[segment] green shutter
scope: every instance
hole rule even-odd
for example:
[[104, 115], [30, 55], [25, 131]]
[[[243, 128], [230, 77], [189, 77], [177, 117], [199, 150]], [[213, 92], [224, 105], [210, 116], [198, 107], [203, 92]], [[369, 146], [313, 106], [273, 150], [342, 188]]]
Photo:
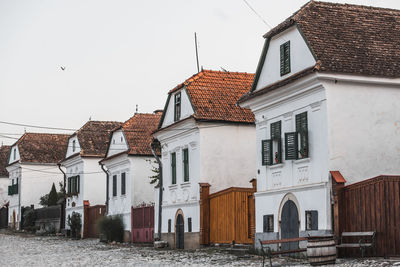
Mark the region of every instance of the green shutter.
[[262, 147], [261, 145], [262, 153], [262, 165], [272, 165], [273, 161], [272, 148], [272, 140], [268, 139], [270, 140], [262, 140]]
[[18, 191], [19, 185], [18, 187], [19, 183], [18, 178], [15, 180], [17, 181], [15, 185], [13, 186], [15, 186], [14, 190], [14, 194], [18, 194], [19, 192]]
[[299, 134], [298, 138], [300, 142], [299, 152], [302, 158], [305, 158], [309, 156], [308, 139], [308, 125], [307, 112], [302, 112], [304, 113], [297, 114], [296, 117], [296, 130]]
[[171, 170], [172, 180], [172, 184], [176, 184], [176, 153], [172, 153], [171, 156]]
[[80, 177], [78, 174], [76, 177], [77, 191], [76, 189], [77, 192], [75, 193], [80, 193]]
[[68, 187], [67, 194], [71, 194], [72, 193], [71, 190], [71, 177], [68, 177], [67, 181], [68, 185]]
[[12, 195], [12, 186], [8, 186], [8, 195]]
[[288, 73], [290, 73], [291, 69], [290, 64], [290, 41], [288, 41], [281, 45], [280, 46], [280, 75], [282, 76]]
[[288, 160], [294, 160], [298, 158], [298, 136], [297, 138], [298, 133], [296, 132], [292, 132], [288, 133], [285, 133], [285, 159]]
[[183, 157], [184, 173], [184, 180], [185, 182], [189, 181], [189, 156], [188, 149], [184, 149], [183, 152]]
[[276, 121], [278, 122], [271, 123], [270, 127], [271, 133], [271, 139], [281, 139], [281, 121]]

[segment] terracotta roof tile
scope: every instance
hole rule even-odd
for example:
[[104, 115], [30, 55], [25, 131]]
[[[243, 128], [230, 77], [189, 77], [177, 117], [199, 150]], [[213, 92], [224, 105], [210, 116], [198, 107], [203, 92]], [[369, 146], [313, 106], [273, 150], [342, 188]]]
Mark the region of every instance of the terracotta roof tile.
[[153, 139], [152, 134], [157, 128], [161, 117], [161, 112], [158, 112], [155, 114], [137, 113], [132, 117], [124, 123], [122, 127], [129, 146], [129, 150], [128, 154], [133, 155], [152, 155], [152, 152], [150, 148], [150, 145]]
[[387, 77], [400, 77], [400, 10], [344, 4], [310, 1], [297, 12], [267, 33], [264, 37], [268, 38], [280, 32], [297, 23], [310, 45], [317, 59], [322, 62], [320, 71]]
[[1, 146], [0, 149], [0, 177], [3, 176], [8, 176], [8, 173], [6, 169], [8, 159], [9, 149], [10, 151], [10, 146]]
[[66, 151], [69, 135], [63, 134], [32, 133], [25, 133], [16, 143], [18, 147], [20, 155], [20, 162], [43, 163], [57, 163], [64, 158]]
[[170, 94], [182, 88], [185, 88], [190, 98], [194, 111], [193, 117], [198, 120], [226, 121], [230, 122], [249, 123], [254, 123], [255, 119], [253, 113], [248, 109], [237, 106], [236, 103], [242, 95], [249, 91], [251, 87], [255, 74], [235, 72], [227, 72], [206, 70], [202, 70], [201, 72], [192, 76], [183, 83], [179, 85], [169, 92]]
[[109, 136], [112, 130], [122, 125], [122, 122], [108, 121], [87, 121], [75, 134], [77, 135], [78, 139], [81, 149], [80, 156], [93, 156], [104, 157], [107, 149], [107, 144]]

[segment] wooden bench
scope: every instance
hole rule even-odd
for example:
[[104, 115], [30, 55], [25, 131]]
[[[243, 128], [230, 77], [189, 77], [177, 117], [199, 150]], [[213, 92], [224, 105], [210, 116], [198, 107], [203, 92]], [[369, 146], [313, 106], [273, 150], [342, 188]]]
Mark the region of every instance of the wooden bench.
[[[360, 248], [362, 255], [362, 257], [364, 257], [365, 249], [368, 248], [375, 248], [375, 237], [376, 233], [375, 231], [372, 231], [368, 232], [342, 232], [341, 239], [341, 243], [336, 247], [339, 248]], [[343, 241], [343, 238], [359, 238], [358, 242], [356, 243], [350, 243]]]
[[260, 245], [261, 245], [261, 249], [263, 256], [263, 265], [261, 266], [264, 266], [265, 258], [266, 254], [269, 258], [270, 264], [271, 267], [272, 265], [272, 259], [271, 259], [273, 255], [286, 254], [302, 252], [307, 251], [307, 249], [305, 248], [301, 248], [288, 250], [284, 250], [272, 251], [270, 247], [266, 245], [271, 245], [284, 243], [297, 242], [301, 241], [305, 241], [308, 239], [305, 237], [301, 237], [299, 238], [294, 238], [275, 240], [267, 240], [263, 241], [259, 239]]

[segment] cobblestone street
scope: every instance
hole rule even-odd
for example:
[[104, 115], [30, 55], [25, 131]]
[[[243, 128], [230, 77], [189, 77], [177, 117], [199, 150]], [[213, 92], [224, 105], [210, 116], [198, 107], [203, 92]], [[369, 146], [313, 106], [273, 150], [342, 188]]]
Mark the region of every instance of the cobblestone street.
[[[261, 266], [262, 259], [258, 256], [252, 256], [240, 257], [215, 249], [203, 249], [195, 251], [157, 250], [147, 247], [137, 247], [129, 245], [110, 245], [101, 243], [96, 239], [74, 240], [58, 237], [39, 237], [33, 236], [0, 234], [0, 266]], [[354, 266], [360, 267], [365, 266], [400, 266], [400, 261], [379, 259], [353, 260], [347, 260], [339, 259], [336, 265], [341, 267]], [[305, 261], [288, 261], [283, 258], [276, 258], [273, 263], [274, 266], [309, 266]]]

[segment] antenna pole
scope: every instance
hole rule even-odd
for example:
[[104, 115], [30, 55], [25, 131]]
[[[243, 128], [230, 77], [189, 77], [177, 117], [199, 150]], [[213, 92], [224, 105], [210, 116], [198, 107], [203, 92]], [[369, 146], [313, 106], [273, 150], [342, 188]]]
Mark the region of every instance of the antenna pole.
[[197, 37], [196, 32], [194, 33], [195, 39], [195, 44], [196, 54], [197, 68], [198, 72], [200, 72], [199, 65], [198, 52], [197, 41]]

